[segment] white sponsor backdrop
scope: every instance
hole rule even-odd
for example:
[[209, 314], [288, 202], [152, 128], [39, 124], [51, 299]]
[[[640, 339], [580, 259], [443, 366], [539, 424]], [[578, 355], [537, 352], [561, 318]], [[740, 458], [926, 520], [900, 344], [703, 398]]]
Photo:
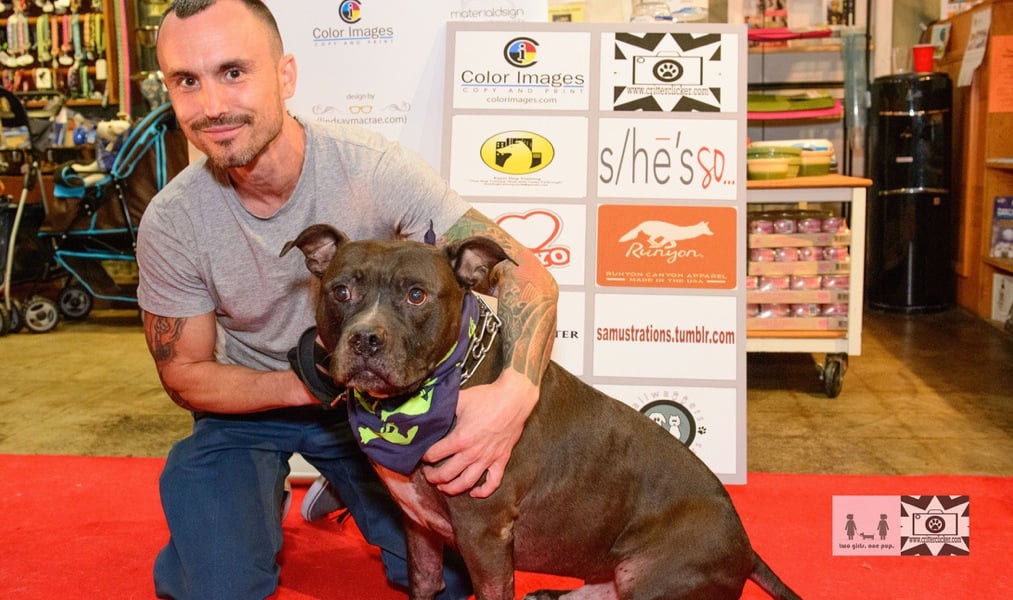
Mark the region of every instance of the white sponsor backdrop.
[[745, 161], [745, 28], [725, 25], [451, 23], [449, 27], [446, 98], [443, 166], [451, 185], [535, 252], [560, 283], [559, 324], [552, 358], [586, 381], [643, 412], [685, 442], [727, 483], [745, 482], [745, 362], [744, 289]]

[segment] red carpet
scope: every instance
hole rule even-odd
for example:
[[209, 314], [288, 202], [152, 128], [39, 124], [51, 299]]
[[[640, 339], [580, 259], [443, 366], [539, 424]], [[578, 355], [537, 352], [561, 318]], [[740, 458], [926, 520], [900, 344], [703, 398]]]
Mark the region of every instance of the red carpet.
[[[1008, 563], [1013, 517], [1010, 478], [941, 476], [935, 477], [869, 477], [751, 474], [747, 486], [731, 486], [731, 493], [756, 548], [781, 576], [806, 599], [873, 598], [1009, 598], [1013, 589]], [[0, 596], [6, 599], [141, 599], [154, 597], [150, 573], [153, 556], [168, 538], [157, 496], [157, 480], [163, 461], [159, 459], [1, 455], [0, 464]], [[924, 495], [969, 495], [972, 511], [968, 557], [840, 557], [831, 555], [831, 502], [834, 495]], [[393, 600], [405, 597], [385, 585], [376, 553], [366, 545], [352, 523], [305, 523], [296, 510], [306, 489], [296, 486], [292, 510], [285, 523], [282, 587], [274, 598], [281, 600]], [[518, 596], [537, 587], [572, 585], [571, 580], [527, 574], [518, 575]], [[743, 598], [765, 598], [764, 594], [749, 583]]]

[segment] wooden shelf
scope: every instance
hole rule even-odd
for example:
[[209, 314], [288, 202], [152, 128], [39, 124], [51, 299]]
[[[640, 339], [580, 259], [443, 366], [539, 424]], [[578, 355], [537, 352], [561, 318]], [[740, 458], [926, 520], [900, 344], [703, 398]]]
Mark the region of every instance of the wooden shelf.
[[1013, 259], [1009, 259], [990, 257], [984, 257], [983, 262], [992, 267], [998, 270], [1013, 274]]
[[872, 183], [871, 179], [834, 174], [829, 175], [798, 177], [783, 179], [761, 180], [747, 180], [747, 190], [778, 189], [828, 188], [870, 187]]
[[[942, 22], [950, 26], [950, 37], [946, 53], [936, 63], [936, 69], [950, 76], [953, 83], [953, 193], [960, 200], [957, 218], [956, 303], [986, 321], [991, 317], [993, 277], [996, 273], [1013, 274], [1013, 260], [989, 257], [995, 196], [1013, 195], [1013, 138], [1009, 133], [1013, 125], [1013, 114], [1002, 103], [1005, 97], [991, 97], [1003, 89], [994, 85], [994, 79], [1008, 78], [1010, 60], [1003, 44], [1013, 36], [1013, 0], [987, 0]], [[964, 52], [972, 35], [972, 21], [985, 11], [990, 13], [990, 26], [984, 58], [974, 75], [970, 86], [958, 87], [956, 83], [964, 62]]]
[[1013, 170], [1013, 158], [987, 158], [985, 161], [985, 166], [996, 169]]

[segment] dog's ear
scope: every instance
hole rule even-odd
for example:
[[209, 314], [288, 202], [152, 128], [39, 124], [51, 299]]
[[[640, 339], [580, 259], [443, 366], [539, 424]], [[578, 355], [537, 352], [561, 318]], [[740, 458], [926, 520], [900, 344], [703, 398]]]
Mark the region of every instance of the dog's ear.
[[491, 271], [496, 265], [505, 260], [516, 263], [513, 259], [509, 257], [500, 245], [490, 238], [476, 236], [464, 240], [452, 243], [445, 247], [444, 252], [447, 257], [459, 283], [466, 289], [471, 289], [484, 293], [488, 293], [491, 286], [489, 279]]
[[284, 256], [294, 247], [298, 247], [303, 253], [305, 257], [305, 265], [312, 274], [321, 279], [335, 253], [337, 246], [349, 240], [345, 234], [330, 225], [322, 224], [316, 224], [308, 227], [299, 234], [296, 239], [285, 243], [279, 256]]

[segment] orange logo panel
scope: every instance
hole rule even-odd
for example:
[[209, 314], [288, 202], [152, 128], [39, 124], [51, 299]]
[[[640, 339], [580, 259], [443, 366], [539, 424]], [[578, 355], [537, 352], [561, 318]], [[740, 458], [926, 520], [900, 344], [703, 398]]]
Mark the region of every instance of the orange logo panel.
[[737, 209], [733, 207], [652, 206], [601, 205], [598, 210], [596, 279], [599, 286], [683, 288], [688, 289], [734, 289], [736, 285], [736, 267], [739, 256], [737, 226]]

